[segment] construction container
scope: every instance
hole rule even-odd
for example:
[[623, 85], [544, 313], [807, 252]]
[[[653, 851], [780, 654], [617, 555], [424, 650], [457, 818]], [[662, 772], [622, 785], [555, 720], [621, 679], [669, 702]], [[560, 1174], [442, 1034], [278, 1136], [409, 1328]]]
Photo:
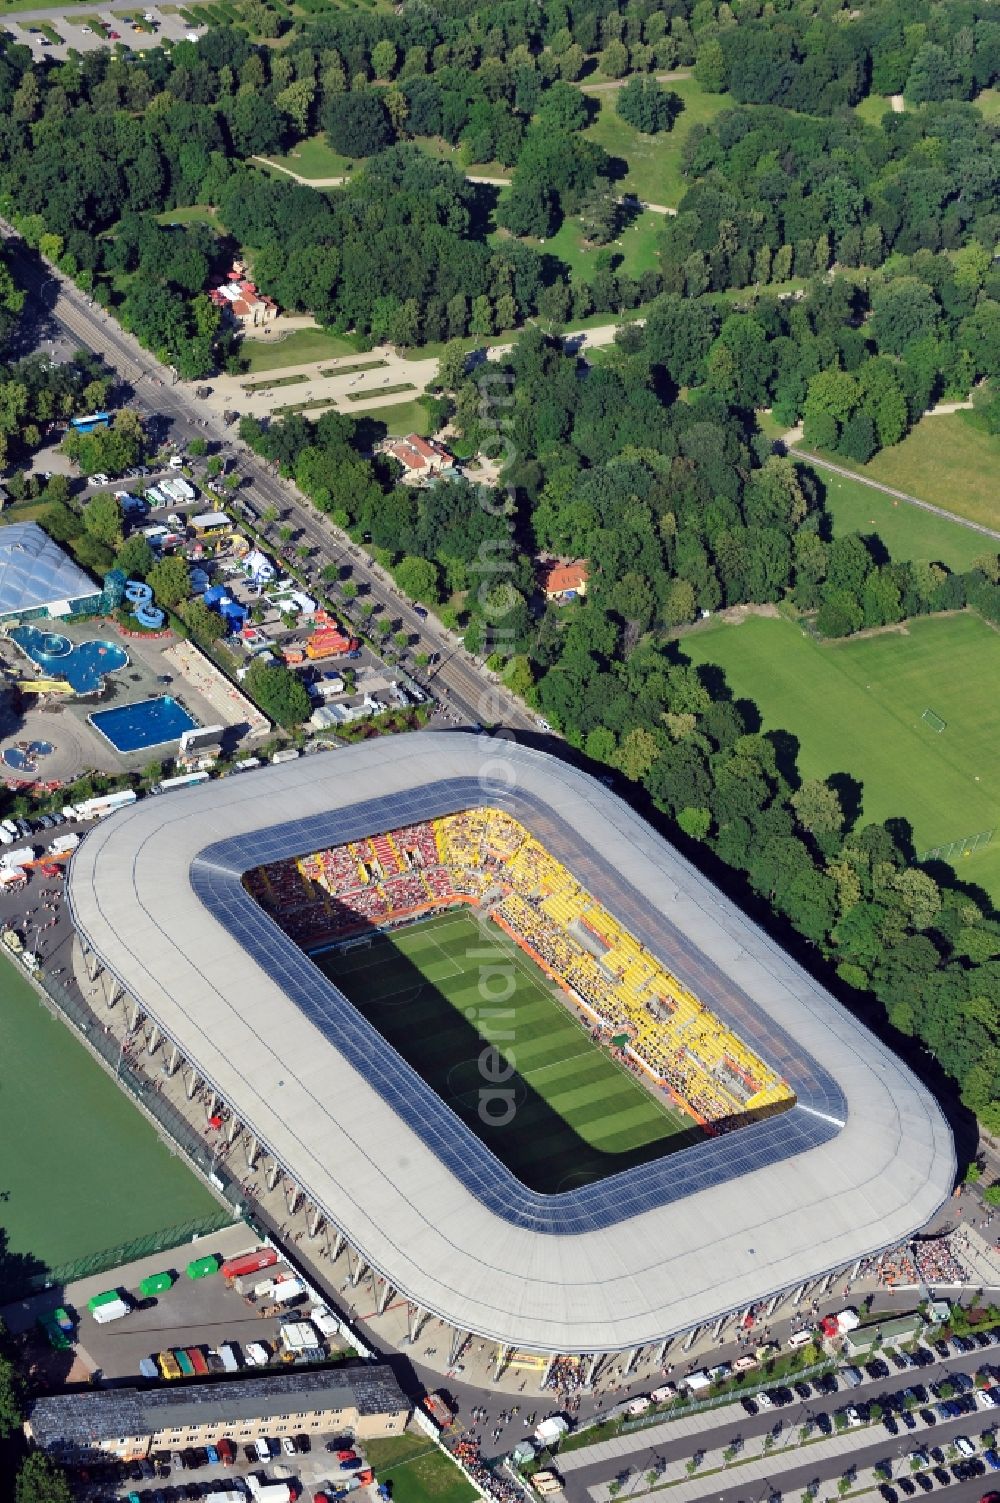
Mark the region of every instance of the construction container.
[[195, 1280], [216, 1274], [219, 1270], [219, 1261], [215, 1255], [208, 1255], [194, 1260], [187, 1265], [186, 1274], [190, 1279]]
[[174, 1275], [166, 1270], [146, 1276], [141, 1280], [138, 1288], [140, 1294], [144, 1299], [167, 1291], [171, 1288], [174, 1281]]

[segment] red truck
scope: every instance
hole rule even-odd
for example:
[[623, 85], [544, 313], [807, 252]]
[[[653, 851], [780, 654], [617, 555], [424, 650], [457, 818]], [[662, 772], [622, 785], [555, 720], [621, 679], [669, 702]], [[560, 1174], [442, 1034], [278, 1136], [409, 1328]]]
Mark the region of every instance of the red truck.
[[195, 1374], [199, 1376], [207, 1375], [209, 1370], [206, 1359], [201, 1349], [197, 1347], [185, 1349], [194, 1369]]
[[223, 1277], [228, 1280], [260, 1270], [276, 1264], [278, 1260], [277, 1252], [271, 1248], [258, 1248], [258, 1249], [239, 1255], [222, 1263], [220, 1271]]

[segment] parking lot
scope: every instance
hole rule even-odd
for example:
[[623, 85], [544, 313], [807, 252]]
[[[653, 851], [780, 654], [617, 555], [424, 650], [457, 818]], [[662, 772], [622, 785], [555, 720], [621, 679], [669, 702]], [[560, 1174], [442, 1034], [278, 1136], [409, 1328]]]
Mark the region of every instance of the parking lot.
[[[251, 1476], [258, 1482], [287, 1482], [294, 1496], [314, 1500], [319, 1493], [336, 1500], [349, 1479], [355, 1476], [365, 1461], [364, 1442], [356, 1443], [351, 1433], [313, 1437], [289, 1435], [280, 1442], [261, 1442], [271, 1452], [269, 1460], [263, 1460], [254, 1445], [231, 1446], [236, 1460], [225, 1465], [216, 1448], [188, 1448], [182, 1452], [157, 1452], [147, 1461], [109, 1468], [104, 1477], [96, 1476], [79, 1488], [79, 1496], [97, 1503], [111, 1503], [112, 1498], [141, 1503], [183, 1503], [234, 1490], [249, 1498], [252, 1491]], [[352, 1486], [351, 1503], [377, 1503], [377, 1481], [368, 1485]], [[345, 1463], [338, 1459], [337, 1450], [355, 1459]]]

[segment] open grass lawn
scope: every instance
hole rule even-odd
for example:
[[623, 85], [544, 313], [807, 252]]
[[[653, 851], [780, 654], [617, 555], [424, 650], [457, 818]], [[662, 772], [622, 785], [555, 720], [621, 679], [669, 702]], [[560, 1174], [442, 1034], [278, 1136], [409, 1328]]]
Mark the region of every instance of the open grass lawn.
[[10, 1252], [32, 1255], [51, 1267], [218, 1212], [218, 1205], [178, 1155], [172, 1154], [119, 1088], [75, 1039], [68, 1026], [50, 1014], [20, 971], [0, 957], [0, 1019], [3, 1043], [0, 1052], [0, 1138], [5, 1146], [0, 1173], [0, 1229], [7, 1234]]
[[426, 404], [420, 397], [410, 401], [359, 410], [351, 414], [357, 422], [366, 424], [373, 434], [372, 443], [382, 436], [397, 437], [414, 432], [425, 434], [430, 431], [430, 422]]
[[603, 146], [611, 157], [621, 159], [628, 165], [626, 175], [618, 183], [619, 192], [635, 194], [649, 202], [676, 208], [687, 186], [680, 173], [680, 155], [683, 142], [694, 125], [708, 123], [727, 105], [726, 96], [708, 94], [691, 78], [673, 81], [664, 86], [682, 97], [684, 107], [671, 132], [652, 136], [643, 135], [620, 119], [615, 110], [616, 90], [588, 96], [599, 102], [600, 112], [593, 124], [585, 132], [588, 138]]
[[[684, 638], [681, 649], [694, 663], [721, 665], [734, 696], [750, 698], [759, 708], [765, 730], [784, 728], [799, 739], [798, 771], [806, 778], [846, 772], [862, 783], [864, 820], [904, 817], [912, 823], [917, 853], [1000, 826], [1000, 772], [995, 753], [1000, 727], [1000, 701], [995, 688], [1000, 672], [1000, 636], [970, 612], [952, 616], [916, 619], [904, 634], [892, 632], [853, 641], [820, 644], [794, 624], [782, 619], [750, 618], [740, 625], [713, 624]], [[1000, 827], [993, 842], [974, 856], [953, 862], [963, 878], [981, 885], [1000, 900]], [[928, 707], [946, 721], [946, 729], [938, 734], [921, 717]]]
[[343, 157], [331, 148], [322, 134], [300, 141], [287, 155], [268, 158], [270, 162], [308, 179], [318, 179], [343, 176], [359, 165], [359, 161]]
[[993, 88], [982, 91], [972, 102], [988, 122], [995, 124], [1000, 124], [1000, 89]]
[[886, 96], [871, 94], [860, 101], [855, 107], [855, 112], [868, 124], [879, 126], [884, 115], [892, 111], [891, 99]]
[[401, 1436], [363, 1442], [363, 1450], [366, 1458], [373, 1468], [379, 1482], [389, 1486], [394, 1503], [471, 1503], [478, 1495], [453, 1462], [422, 1432], [415, 1430]]
[[604, 251], [619, 258], [619, 270], [632, 278], [659, 265], [657, 243], [664, 224], [664, 217], [648, 210], [637, 215], [617, 240], [606, 246], [591, 246], [584, 239], [579, 220], [566, 218], [556, 234], [542, 245], [536, 241], [527, 242], [567, 263], [575, 280], [589, 281], [593, 275], [598, 256]]
[[212, 229], [220, 230], [221, 226], [215, 208], [209, 205], [191, 205], [168, 210], [156, 216], [158, 222], [162, 224], [181, 224], [204, 223], [209, 225]]
[[336, 335], [320, 328], [310, 329], [295, 329], [279, 339], [243, 339], [240, 346], [240, 356], [248, 362], [249, 374], [254, 375], [293, 366], [358, 354], [358, 342], [350, 336]]
[[919, 560], [943, 563], [956, 572], [964, 571], [991, 549], [991, 540], [962, 525], [892, 498], [859, 481], [850, 480], [817, 468], [815, 472], [825, 490], [825, 506], [832, 518], [836, 535], [857, 531], [866, 536], [877, 533], [894, 561]]
[[1000, 486], [996, 483], [1000, 467], [1000, 439], [975, 428], [962, 412], [923, 418], [900, 444], [881, 451], [866, 465], [855, 465], [839, 456], [831, 456], [838, 464], [987, 526], [1000, 528]]
[[[528, 1186], [543, 1193], [555, 1193], [660, 1156], [669, 1139], [671, 1148], [700, 1138], [700, 1131], [678, 1111], [662, 1104], [593, 1041], [542, 973], [492, 922], [482, 926], [470, 913], [450, 912], [416, 923], [388, 937], [376, 937], [371, 946], [317, 957], [321, 968], [473, 1131]], [[514, 1092], [515, 1111], [509, 1123], [499, 1105], [482, 1116], [483, 1090], [490, 1088], [480, 1069], [480, 1054], [491, 1043], [516, 1071], [504, 1088]], [[501, 1008], [483, 1008], [480, 979], [486, 955], [515, 988]]]
[[475, 177], [498, 178], [510, 179], [512, 169], [497, 161], [466, 165], [463, 160], [460, 146], [454, 146], [440, 137], [414, 136], [411, 143], [436, 160], [452, 163], [461, 172]]

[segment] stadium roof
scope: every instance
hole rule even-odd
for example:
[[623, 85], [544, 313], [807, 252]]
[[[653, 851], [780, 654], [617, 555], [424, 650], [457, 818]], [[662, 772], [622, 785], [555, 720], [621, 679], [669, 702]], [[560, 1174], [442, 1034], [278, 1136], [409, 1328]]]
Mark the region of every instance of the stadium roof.
[[[617, 1350], [681, 1331], [894, 1243], [924, 1225], [952, 1190], [955, 1162], [951, 1135], [934, 1100], [897, 1058], [739, 910], [602, 784], [542, 753], [487, 737], [427, 732], [363, 744], [139, 803], [93, 829], [74, 857], [68, 886], [74, 919], [93, 950], [370, 1263], [413, 1301], [466, 1329], [523, 1347], [560, 1352]], [[251, 867], [479, 803], [505, 808], [529, 828], [669, 968], [784, 1075], [796, 1092], [796, 1105], [783, 1113], [562, 1195], [529, 1192], [449, 1110], [247, 894], [239, 878]]]
[[0, 616], [93, 596], [101, 589], [35, 522], [22, 522], [0, 528]]

